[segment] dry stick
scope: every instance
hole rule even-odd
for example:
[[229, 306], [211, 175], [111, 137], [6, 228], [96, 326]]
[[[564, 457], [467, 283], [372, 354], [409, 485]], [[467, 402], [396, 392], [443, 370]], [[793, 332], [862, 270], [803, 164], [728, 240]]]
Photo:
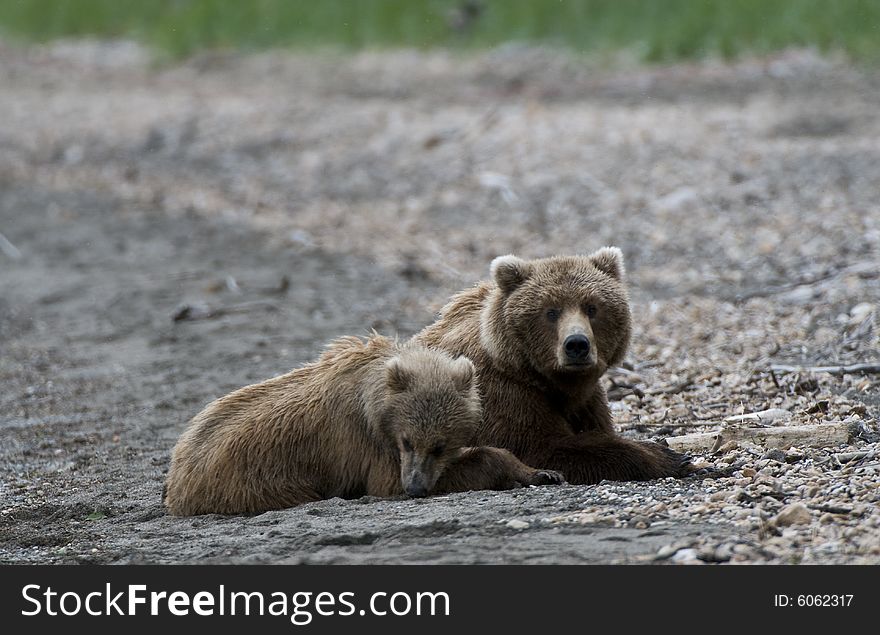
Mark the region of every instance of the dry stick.
[[822, 512], [834, 514], [848, 514], [853, 513], [854, 509], [852, 506], [846, 505], [820, 504], [808, 504], [807, 507]]
[[666, 387], [647, 389], [644, 393], [648, 395], [669, 394], [677, 394], [682, 392], [693, 384], [693, 379], [688, 379], [686, 380], [674, 385]]
[[271, 311], [276, 311], [280, 309], [277, 304], [273, 302], [264, 300], [256, 300], [248, 302], [214, 308], [193, 306], [187, 305], [178, 310], [172, 317], [174, 322], [203, 320], [216, 318], [231, 314], [243, 313], [258, 309], [265, 309]]
[[666, 443], [672, 449], [680, 452], [711, 453], [729, 441], [742, 441], [770, 448], [786, 449], [792, 446], [821, 447], [830, 447], [849, 442], [859, 432], [859, 422], [842, 422], [836, 422], [810, 425], [755, 428], [728, 427], [716, 432], [691, 434], [667, 438]]
[[873, 453], [866, 451], [859, 451], [855, 452], [838, 453], [834, 455], [837, 460], [842, 464], [846, 464], [852, 461], [861, 459]]
[[646, 394], [639, 388], [633, 384], [615, 381], [613, 378], [610, 378], [611, 387], [608, 393], [610, 393], [616, 389], [623, 389], [630, 392], [623, 394], [618, 393], [618, 401], [629, 394], [633, 394], [642, 399]]
[[842, 466], [842, 473], [850, 473], [855, 467], [863, 462], [863, 460], [873, 458], [876, 454], [876, 449], [865, 452], [840, 453], [833, 456]]
[[814, 372], [822, 372], [836, 374], [880, 373], [880, 362], [870, 362], [847, 365], [829, 366], [811, 366], [813, 367], [778, 365], [774, 365], [770, 367], [770, 372], [787, 373]]

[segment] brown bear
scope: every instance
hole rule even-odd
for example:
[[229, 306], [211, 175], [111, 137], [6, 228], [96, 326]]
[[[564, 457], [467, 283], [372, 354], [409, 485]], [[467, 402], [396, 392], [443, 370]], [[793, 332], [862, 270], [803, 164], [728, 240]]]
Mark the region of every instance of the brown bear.
[[689, 458], [656, 443], [624, 439], [615, 432], [605, 391], [599, 380], [605, 371], [623, 359], [631, 333], [631, 314], [624, 279], [623, 255], [618, 248], [605, 247], [587, 256], [560, 256], [527, 261], [510, 255], [496, 258], [491, 265], [491, 279], [453, 297], [441, 312], [439, 319], [414, 337], [415, 341], [435, 349], [469, 357], [477, 367], [484, 415], [475, 437], [476, 443], [506, 448], [527, 464], [562, 472], [571, 484], [590, 484], [604, 480], [645, 480], [669, 476], [682, 477], [691, 471]]
[[256, 513], [331, 497], [390, 496], [406, 493], [412, 496], [476, 489], [505, 489], [519, 486], [563, 483], [563, 476], [553, 471], [532, 469], [515, 458], [507, 449], [467, 447], [481, 416], [473, 364], [465, 358], [457, 358], [413, 344], [401, 345], [393, 340], [375, 334], [366, 340], [350, 337], [334, 341], [316, 361], [278, 377], [242, 388], [211, 403], [193, 419], [174, 449], [164, 492], [165, 505], [173, 515]]

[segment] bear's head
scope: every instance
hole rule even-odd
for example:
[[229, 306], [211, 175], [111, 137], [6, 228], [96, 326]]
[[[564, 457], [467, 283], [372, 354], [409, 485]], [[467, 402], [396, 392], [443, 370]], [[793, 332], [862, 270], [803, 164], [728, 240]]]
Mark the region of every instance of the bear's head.
[[626, 352], [631, 332], [631, 316], [624, 278], [623, 255], [617, 247], [605, 247], [587, 256], [560, 256], [526, 261], [511, 255], [498, 257], [490, 264], [494, 284], [481, 316], [480, 335], [483, 346], [499, 365], [522, 372], [536, 372], [552, 383], [567, 384], [595, 380], [609, 367], [620, 362]]
[[386, 397], [383, 406], [382, 425], [387, 437], [396, 445], [400, 455], [400, 473], [402, 486], [408, 495], [416, 497], [425, 496], [432, 491], [447, 466], [471, 440], [481, 418], [480, 399], [477, 390], [474, 364], [464, 356], [454, 359], [444, 353], [411, 345], [385, 363]]

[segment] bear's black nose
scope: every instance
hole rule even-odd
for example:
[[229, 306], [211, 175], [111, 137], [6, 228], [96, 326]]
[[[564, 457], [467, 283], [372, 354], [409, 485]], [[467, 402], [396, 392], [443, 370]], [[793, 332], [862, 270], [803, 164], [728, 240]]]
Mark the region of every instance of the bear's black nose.
[[423, 484], [418, 484], [410, 483], [405, 489], [406, 494], [411, 497], [418, 498], [425, 497], [427, 494], [427, 489]]
[[564, 341], [563, 346], [567, 358], [574, 361], [583, 361], [588, 358], [590, 351], [590, 343], [588, 338], [582, 334], [569, 335]]

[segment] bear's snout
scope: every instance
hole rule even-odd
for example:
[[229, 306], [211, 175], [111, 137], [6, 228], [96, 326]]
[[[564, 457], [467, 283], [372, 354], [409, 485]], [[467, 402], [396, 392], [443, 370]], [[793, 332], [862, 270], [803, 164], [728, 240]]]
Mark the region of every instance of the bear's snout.
[[587, 336], [583, 334], [578, 333], [567, 336], [563, 343], [563, 348], [567, 359], [572, 362], [581, 363], [588, 361], [590, 352], [590, 342]]
[[416, 498], [421, 498], [427, 496], [428, 491], [427, 487], [423, 481], [413, 479], [405, 486], [405, 491], [408, 496]]

